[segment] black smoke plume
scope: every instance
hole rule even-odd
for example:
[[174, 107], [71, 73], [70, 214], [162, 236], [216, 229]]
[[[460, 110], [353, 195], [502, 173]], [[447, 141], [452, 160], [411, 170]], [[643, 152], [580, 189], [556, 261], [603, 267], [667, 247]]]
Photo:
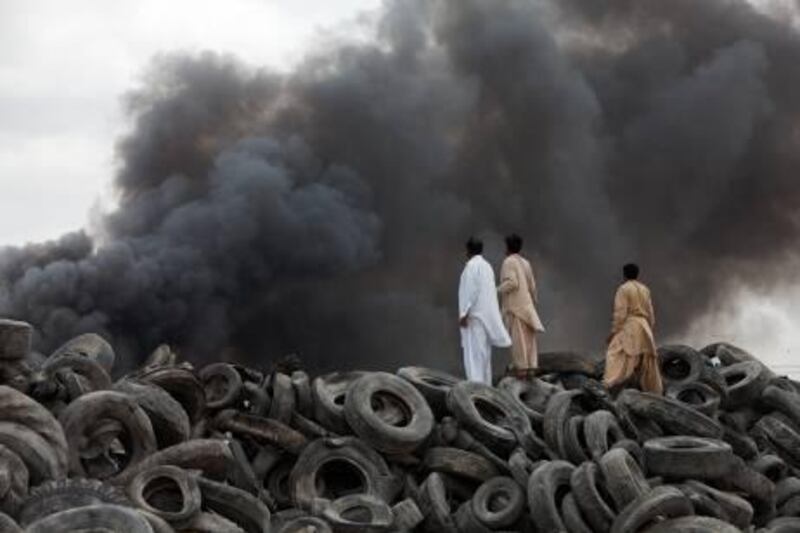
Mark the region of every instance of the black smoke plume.
[[523, 234], [539, 278], [547, 346], [599, 350], [608, 325], [611, 297], [623, 262], [638, 261], [655, 295], [659, 337], [678, 333], [697, 317], [723, 304], [733, 284], [760, 285], [784, 281], [800, 236], [796, 209], [800, 204], [800, 35], [790, 22], [795, 7], [773, 12], [741, 0], [394, 0], [366, 19], [371, 39], [332, 38], [288, 74], [278, 74], [214, 54], [157, 57], [144, 84], [127, 97], [132, 129], [119, 143], [118, 206], [91, 234], [70, 234], [52, 242], [0, 252], [0, 313], [31, 321], [39, 328], [37, 347], [45, 353], [77, 332], [98, 331], [112, 340], [132, 366], [160, 342], [170, 342], [196, 363], [223, 356], [258, 364], [292, 351], [318, 369], [415, 363], [454, 368], [459, 362], [455, 293], [466, 236], [478, 232], [490, 243], [490, 258], [499, 259], [501, 235], [513, 231]]

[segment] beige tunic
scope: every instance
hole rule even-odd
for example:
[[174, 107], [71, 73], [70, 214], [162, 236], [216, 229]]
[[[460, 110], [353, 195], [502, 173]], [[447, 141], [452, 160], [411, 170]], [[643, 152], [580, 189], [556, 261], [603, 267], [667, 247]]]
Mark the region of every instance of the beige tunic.
[[518, 254], [512, 254], [505, 259], [502, 265], [500, 275], [501, 282], [498, 288], [501, 298], [501, 309], [504, 322], [512, 340], [511, 353], [513, 367], [520, 369], [537, 368], [537, 348], [535, 336], [537, 332], [543, 332], [544, 328], [535, 308], [536, 296], [536, 287], [532, 269], [529, 262]]
[[604, 384], [608, 387], [624, 384], [638, 376], [640, 386], [643, 391], [661, 394], [663, 389], [653, 332], [654, 312], [649, 289], [641, 282], [629, 280], [619, 287], [615, 296], [612, 329], [612, 338], [607, 350]]

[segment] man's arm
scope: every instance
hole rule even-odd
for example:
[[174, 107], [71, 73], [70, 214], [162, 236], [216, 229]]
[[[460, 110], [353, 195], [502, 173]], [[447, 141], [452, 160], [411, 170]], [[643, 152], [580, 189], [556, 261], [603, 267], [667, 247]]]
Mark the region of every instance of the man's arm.
[[466, 320], [470, 311], [474, 306], [478, 296], [478, 285], [476, 277], [477, 272], [473, 265], [467, 265], [463, 273], [459, 290], [459, 321], [462, 327], [466, 327]]

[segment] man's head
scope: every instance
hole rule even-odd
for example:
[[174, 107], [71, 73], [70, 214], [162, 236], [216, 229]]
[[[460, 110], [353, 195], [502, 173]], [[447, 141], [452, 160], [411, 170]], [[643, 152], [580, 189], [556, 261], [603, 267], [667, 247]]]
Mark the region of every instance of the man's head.
[[519, 235], [512, 233], [505, 238], [507, 254], [516, 254], [520, 252], [522, 247], [523, 242], [521, 237]]
[[466, 242], [466, 249], [467, 257], [472, 257], [481, 254], [483, 251], [483, 245], [482, 241], [473, 236]]
[[623, 275], [625, 280], [636, 280], [639, 275], [639, 266], [633, 263], [628, 263], [623, 266]]

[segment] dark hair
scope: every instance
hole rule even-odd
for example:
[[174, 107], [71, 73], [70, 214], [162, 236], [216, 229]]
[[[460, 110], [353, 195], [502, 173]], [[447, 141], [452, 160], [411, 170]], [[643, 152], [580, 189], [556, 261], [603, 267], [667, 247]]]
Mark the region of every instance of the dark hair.
[[483, 245], [482, 241], [478, 239], [473, 236], [469, 238], [469, 239], [466, 243], [466, 250], [470, 256], [481, 254], [483, 251]]
[[521, 250], [523, 242], [522, 238], [518, 234], [512, 233], [505, 238], [505, 241], [508, 252], [513, 253], [519, 253]]
[[633, 263], [628, 263], [623, 266], [623, 275], [626, 280], [637, 280], [639, 273], [639, 266]]

